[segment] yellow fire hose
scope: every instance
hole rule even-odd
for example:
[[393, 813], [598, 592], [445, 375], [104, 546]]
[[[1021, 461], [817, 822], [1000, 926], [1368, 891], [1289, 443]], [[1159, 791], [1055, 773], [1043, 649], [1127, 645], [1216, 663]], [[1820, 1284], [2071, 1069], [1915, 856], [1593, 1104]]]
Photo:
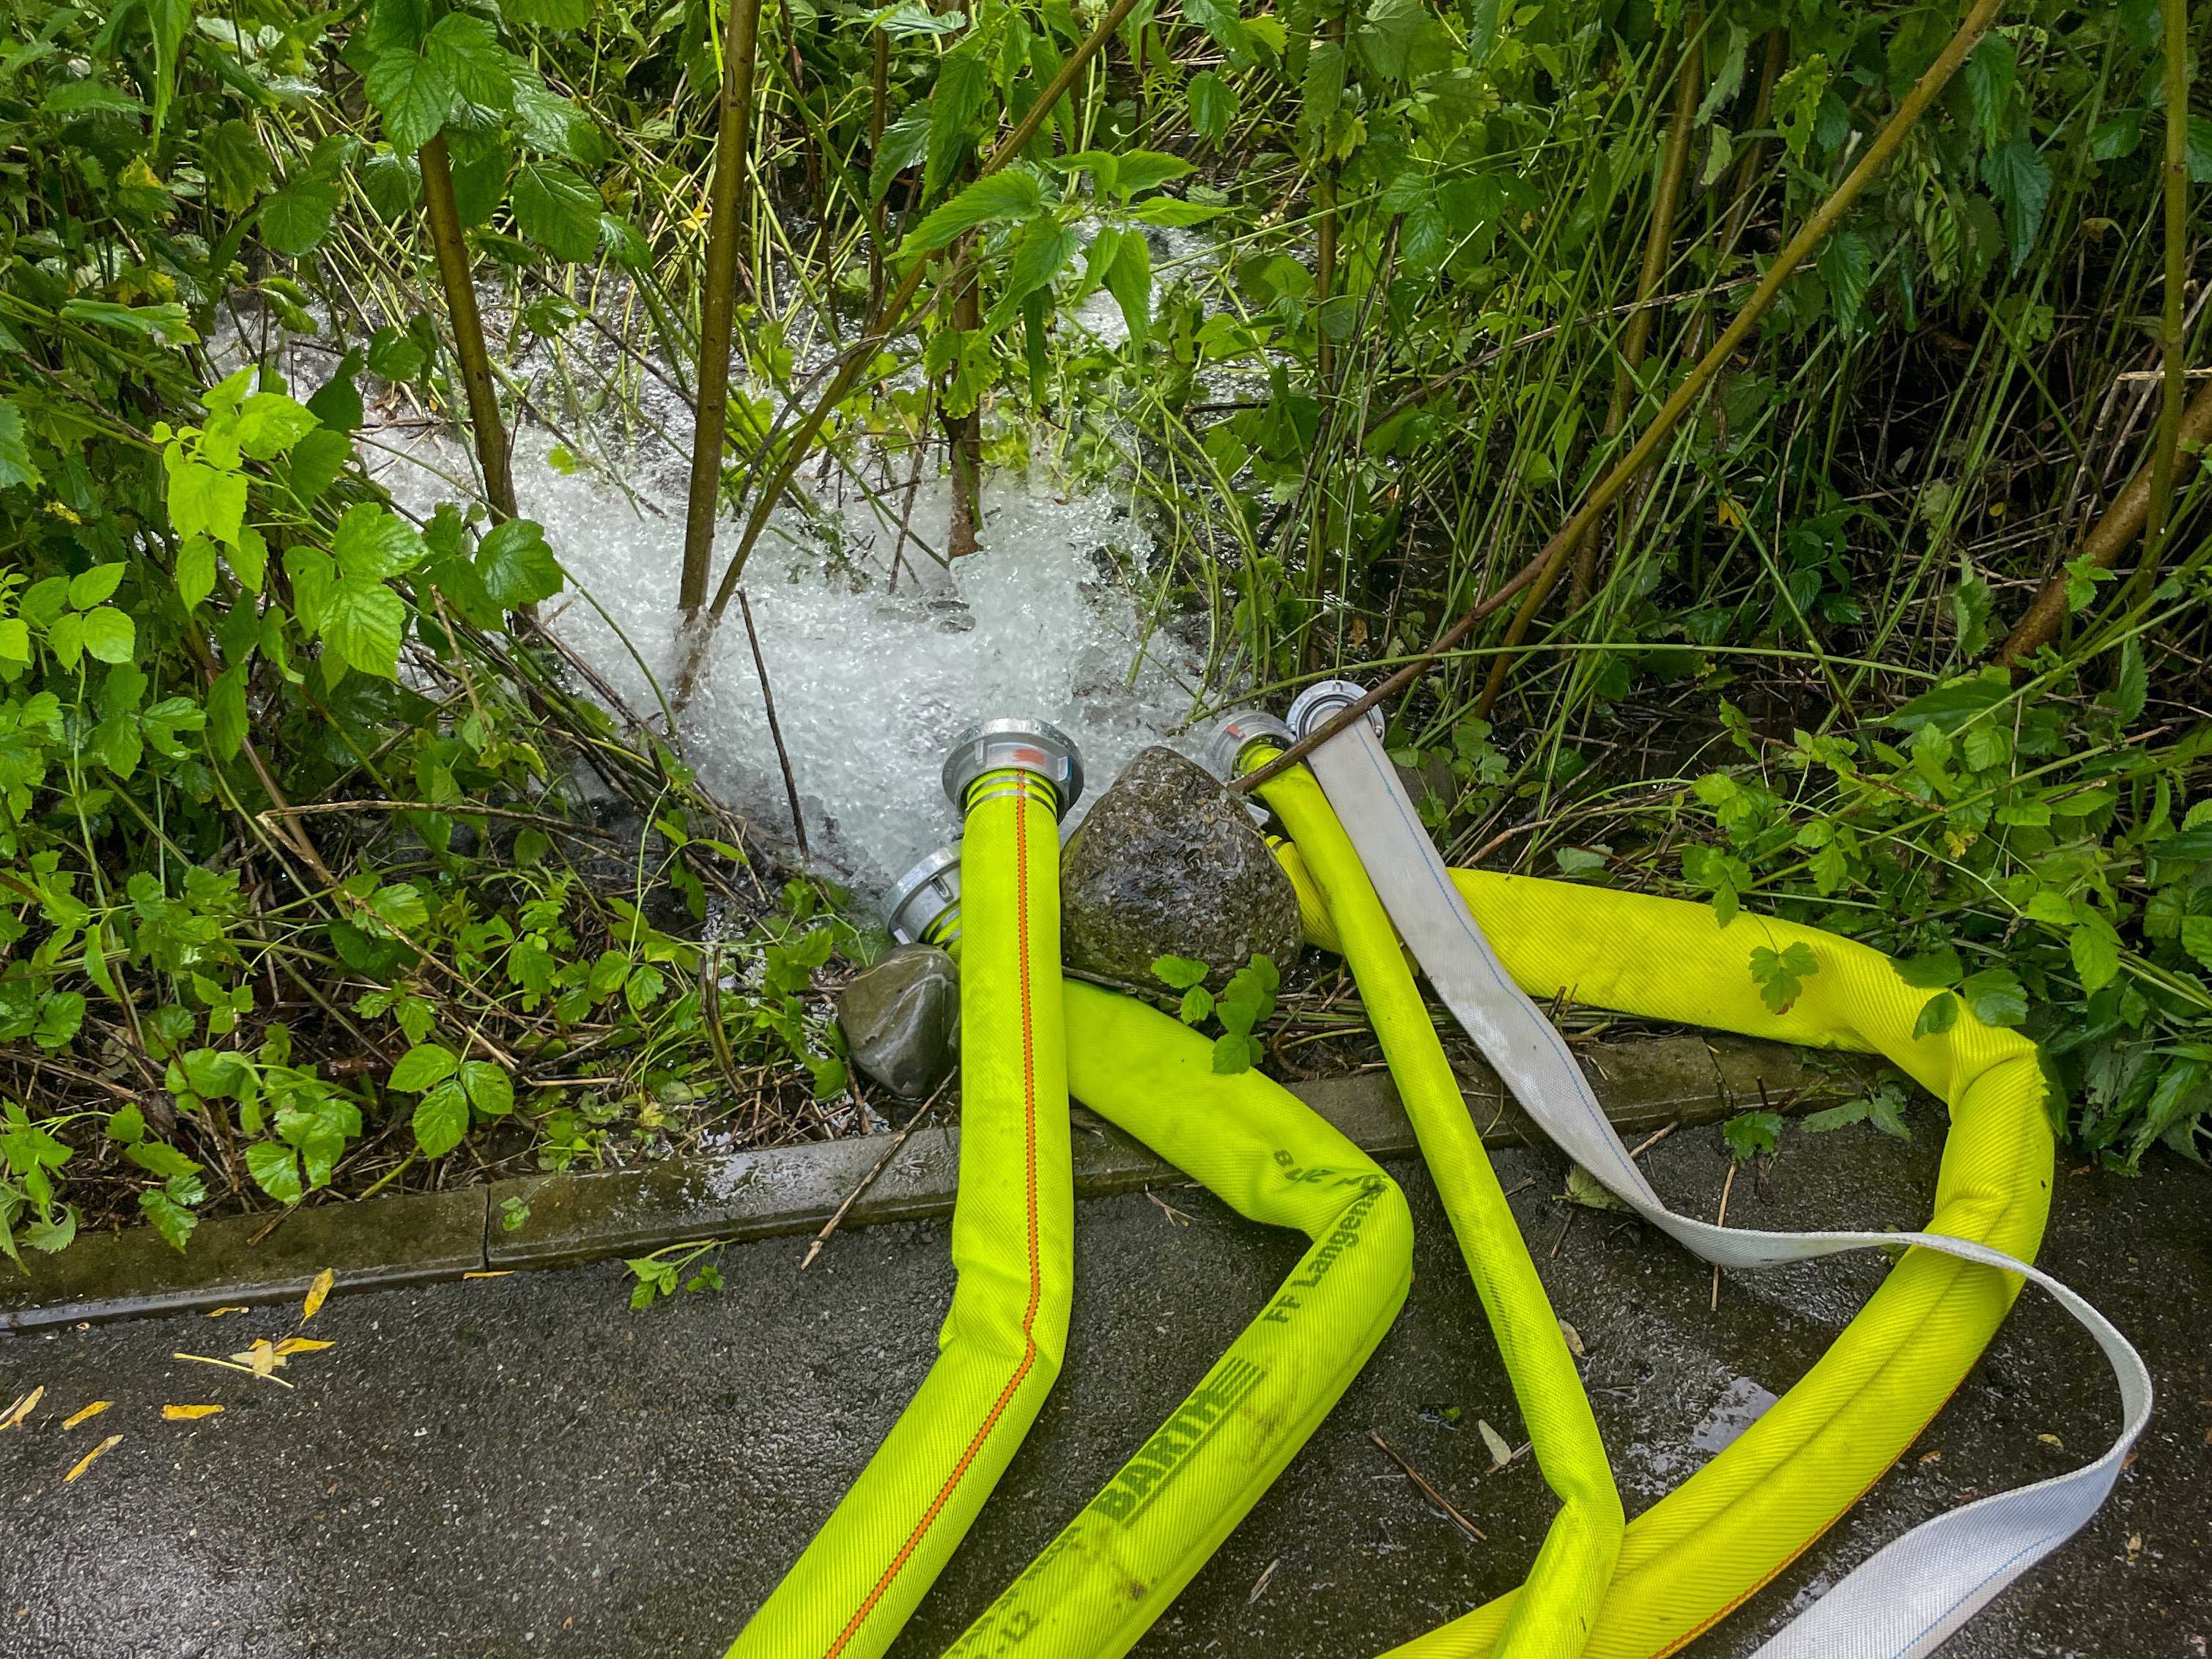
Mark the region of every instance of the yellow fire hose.
[[[1506, 974], [1527, 994], [1804, 1045], [1882, 1053], [1948, 1104], [1952, 1119], [1929, 1234], [1973, 1241], [2026, 1263], [2039, 1246], [2049, 1205], [2054, 1141], [2034, 1047], [2014, 1031], [1985, 1026], [1964, 1010], [1947, 1033], [1914, 1035], [1928, 992], [1908, 987], [1887, 957], [1832, 934], [1744, 913], [1723, 927], [1709, 906], [1484, 872], [1453, 870], [1448, 878]], [[1915, 1247], [1811, 1370], [1727, 1449], [1631, 1525], [1587, 1651], [1610, 1659], [1648, 1659], [1679, 1650], [1753, 1595], [1830, 1527], [1906, 1449], [1976, 1362], [2019, 1291], [2018, 1275]], [[1850, 1651], [1924, 1655], [2027, 1564], [2063, 1540], [2100, 1502], [2149, 1408], [2149, 1381], [2132, 1348], [2079, 1297], [2036, 1274], [2103, 1346], [2120, 1382], [2127, 1427], [2112, 1451], [2086, 1468], [1949, 1514], [1859, 1569], [1869, 1578], [1850, 1598], [1832, 1594], [1762, 1652]], [[1262, 787], [1296, 842], [1275, 849], [1298, 891], [1310, 943], [1346, 951], [1372, 1007], [1360, 955], [1399, 959], [1355, 930], [1374, 927], [1363, 906], [1348, 927], [1340, 874], [1350, 846], [1333, 811], [1304, 768]], [[1395, 1650], [1391, 1659], [1465, 1659], [1505, 1651], [1523, 1600], [1540, 1588], [1529, 1583]], [[1786, 1013], [1769, 1012], [1747, 967], [1753, 945], [1778, 951], [1804, 944], [1819, 965]], [[1248, 767], [1275, 752], [1255, 745]]]
[[[1500, 1346], [1539, 1461], [1562, 1506], [1523, 1587], [1395, 1650], [1392, 1659], [1460, 1659], [1490, 1654], [1651, 1659], [1691, 1641], [1789, 1564], [1896, 1460], [1976, 1360], [2027, 1274], [2090, 1329], [2115, 1368], [2128, 1422], [2119, 1442], [2087, 1468], [1947, 1512], [1875, 1556], [1762, 1648], [1760, 1659], [1921, 1659], [2029, 1563], [2071, 1534], [2106, 1494], [2149, 1411], [2149, 1377], [2124, 1338], [2071, 1292], [2027, 1265], [2047, 1214], [2052, 1142], [2033, 1046], [1962, 1013], [1948, 1033], [1912, 1035], [1923, 1002], [1883, 957], [1832, 936], [1747, 915], [1723, 929], [1708, 907], [1443, 867], [1402, 796], [1377, 805], [1344, 753], [1316, 755], [1346, 819], [1304, 767], [1285, 771], [1261, 791], [1296, 839], [1275, 849], [1297, 890], [1310, 940], [1346, 954]], [[1160, 1012], [1058, 975], [1055, 813], [1080, 789], [1080, 760], [1050, 727], [998, 721], [954, 750], [945, 781], [969, 811], [966, 848], [918, 866], [892, 917], [931, 916], [921, 934], [960, 950], [966, 1048], [961, 1194], [952, 1244], [961, 1277], [936, 1367], [852, 1492], [731, 1650], [757, 1659], [882, 1653], [957, 1543], [1033, 1418], [1063, 1355], [1069, 1297], [1068, 1092], [1139, 1137], [1254, 1219], [1302, 1228], [1315, 1241], [1290, 1279], [1176, 1413], [954, 1646], [966, 1659], [1119, 1659], [1161, 1613], [1304, 1443], [1388, 1329], [1410, 1283], [1410, 1223], [1402, 1196], [1375, 1164], [1264, 1076], [1214, 1074], [1211, 1044]], [[1555, 1031], [1532, 1010], [1486, 1000], [1486, 984], [1784, 1041], [1884, 1052], [1952, 1108], [1935, 1219], [1819, 1364], [1723, 1452], [1627, 1529], [1580, 1379], [1447, 1063], [1361, 846], [1438, 989], [1490, 1052], [1534, 1040], [1550, 1058], [1510, 1073], [1537, 1119], [1638, 1210], [1714, 1259], [1753, 1264], [1887, 1242], [1870, 1235], [1725, 1232], [1667, 1212], [1613, 1138]], [[1747, 969], [1750, 946], [1802, 944], [1820, 966], [1785, 1015], [1767, 1013]], [[1228, 724], [1247, 768], [1277, 752]], [[1548, 1097], [1578, 1094], [1600, 1139]], [[1389, 777], [1379, 745], [1363, 735], [1364, 764]]]
[[[998, 721], [955, 750], [946, 783], [969, 809], [962, 852], [924, 861], [894, 909], [894, 931], [939, 943], [961, 957], [964, 1049], [960, 1197], [952, 1247], [961, 1276], [938, 1364], [853, 1490], [731, 1650], [762, 1659], [882, 1652], [942, 1567], [1029, 1425], [1062, 1357], [1068, 1307], [1068, 1092], [1141, 1139], [1251, 1220], [1304, 1230], [1314, 1242], [1274, 1297], [1155, 1434], [955, 1645], [955, 1652], [1113, 1659], [1133, 1644], [1271, 1484], [1339, 1398], [1394, 1321], [1411, 1284], [1412, 1221], [1402, 1194], [1374, 1162], [1279, 1085], [1258, 1073], [1215, 1073], [1212, 1043], [1172, 1018], [1099, 988], [1065, 981], [1048, 1021], [1042, 973], [1058, 978], [1057, 846], [1051, 809], [1080, 788], [1079, 759], [1051, 728]], [[1045, 777], [1058, 759], [1066, 762], [1058, 796]]]
[[1040, 772], [1020, 763], [981, 770], [959, 790], [972, 874], [965, 885], [962, 1026], [975, 1036], [964, 1050], [960, 1179], [951, 1243], [958, 1283], [930, 1373], [846, 1498], [728, 1650], [732, 1659], [874, 1659], [885, 1650], [957, 1547], [1033, 1421], [1061, 1366], [1072, 1297], [1073, 1194], [1060, 976], [1057, 817], [1066, 794]]
[[1304, 1230], [1315, 1242], [1269, 1303], [1143, 1448], [948, 1651], [968, 1659], [1018, 1652], [1030, 1659], [1118, 1659], [1150, 1626], [1285, 1467], [1351, 1382], [1395, 1319], [1411, 1284], [1412, 1225], [1405, 1199], [1376, 1164], [1297, 1098], [1256, 1071], [1224, 1076], [1212, 1071], [1212, 1044], [1170, 1017], [1106, 990], [1071, 980], [1064, 984], [1071, 1093], [1193, 1176], [1250, 1220]]
[[[1354, 976], [1500, 1349], [1539, 1466], [1561, 1504], [1525, 1586], [1491, 1637], [1498, 1654], [1573, 1659], [1591, 1636], [1622, 1546], [1624, 1514], [1596, 1425], [1571, 1353], [1400, 947], [1397, 936], [1352, 845], [1309, 770], [1297, 766], [1261, 787], [1262, 796], [1290, 830]], [[1256, 768], [1279, 750], [1256, 744], [1245, 750], [1244, 763]]]

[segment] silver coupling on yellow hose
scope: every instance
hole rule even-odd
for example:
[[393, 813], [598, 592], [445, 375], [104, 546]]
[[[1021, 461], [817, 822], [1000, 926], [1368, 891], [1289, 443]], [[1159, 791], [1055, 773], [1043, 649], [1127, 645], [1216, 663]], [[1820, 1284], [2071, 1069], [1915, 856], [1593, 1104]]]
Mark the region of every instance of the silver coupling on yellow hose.
[[1296, 736], [1282, 720], [1263, 709], [1250, 708], [1234, 711], [1222, 718], [1209, 736], [1204, 750], [1204, 763], [1212, 773], [1224, 780], [1233, 780], [1240, 775], [1243, 758], [1249, 750], [1264, 744], [1278, 749], [1287, 749]]
[[[1287, 714], [1287, 723], [1300, 738], [1308, 736], [1343, 710], [1353, 705], [1366, 695], [1367, 688], [1350, 680], [1334, 679], [1316, 683], [1300, 693], [1292, 702]], [[1368, 725], [1379, 738], [1384, 732], [1384, 720], [1379, 708], [1370, 708], [1365, 715]]]
[[964, 814], [969, 806], [969, 792], [977, 781], [992, 773], [1012, 770], [1030, 773], [1045, 781], [1054, 791], [1057, 815], [1063, 819], [1082, 793], [1084, 772], [1079, 750], [1074, 741], [1047, 721], [1022, 718], [1002, 718], [976, 722], [961, 733], [946, 756], [942, 772], [943, 789], [956, 808]]
[[933, 851], [903, 874], [894, 885], [886, 919], [887, 930], [899, 944], [924, 943], [944, 945], [958, 938], [961, 885], [961, 844], [956, 842]]

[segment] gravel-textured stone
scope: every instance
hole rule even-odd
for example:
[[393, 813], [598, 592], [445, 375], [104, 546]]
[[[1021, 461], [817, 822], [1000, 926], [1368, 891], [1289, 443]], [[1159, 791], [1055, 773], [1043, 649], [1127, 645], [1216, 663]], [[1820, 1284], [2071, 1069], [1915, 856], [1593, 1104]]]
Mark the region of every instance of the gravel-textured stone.
[[854, 976], [839, 994], [836, 1011], [854, 1060], [863, 1073], [906, 1099], [927, 1097], [957, 1064], [959, 1029], [959, 993], [957, 967], [945, 951], [929, 945], [901, 945]]
[[1153, 959], [1169, 953], [1206, 963], [1218, 981], [1260, 953], [1286, 967], [1302, 945], [1302, 931], [1295, 892], [1243, 806], [1204, 769], [1169, 749], [1155, 746], [1142, 750], [1092, 810], [1067, 848], [1062, 860], [1063, 956], [1072, 967], [1131, 981], [1148, 982]]

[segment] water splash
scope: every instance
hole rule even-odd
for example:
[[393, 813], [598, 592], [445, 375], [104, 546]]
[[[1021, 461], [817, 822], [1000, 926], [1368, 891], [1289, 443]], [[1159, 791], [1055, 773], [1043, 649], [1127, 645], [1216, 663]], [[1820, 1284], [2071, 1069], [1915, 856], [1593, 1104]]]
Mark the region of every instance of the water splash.
[[[950, 488], [927, 477], [915, 494], [907, 544], [858, 494], [824, 507], [825, 524], [783, 512], [754, 551], [745, 585], [817, 860], [872, 902], [912, 861], [957, 833], [938, 781], [942, 753], [960, 726], [979, 717], [1021, 714], [1051, 720], [1080, 744], [1090, 782], [1074, 817], [1144, 745], [1171, 739], [1193, 710], [1202, 659], [1170, 632], [1150, 628], [1142, 598], [1126, 577], [1150, 555], [1150, 540], [1111, 495], [1061, 495], [1036, 465], [1027, 476], [997, 471], [987, 477], [980, 552], [945, 567], [928, 551], [945, 544]], [[674, 600], [682, 548], [681, 477], [669, 469], [624, 479], [635, 501], [605, 477], [550, 465], [550, 443], [526, 434], [514, 464], [520, 507], [541, 522], [580, 592], [549, 603], [548, 623], [640, 713], [656, 714], [672, 695], [679, 664]], [[745, 630], [732, 604], [681, 722], [684, 751], [704, 781], [781, 851], [791, 846], [789, 812]], [[398, 501], [419, 511], [453, 493], [434, 472], [384, 454], [377, 471]], [[423, 436], [409, 453], [449, 475], [466, 476], [467, 462], [448, 436]], [[727, 521], [715, 549], [718, 574], [736, 536]]]

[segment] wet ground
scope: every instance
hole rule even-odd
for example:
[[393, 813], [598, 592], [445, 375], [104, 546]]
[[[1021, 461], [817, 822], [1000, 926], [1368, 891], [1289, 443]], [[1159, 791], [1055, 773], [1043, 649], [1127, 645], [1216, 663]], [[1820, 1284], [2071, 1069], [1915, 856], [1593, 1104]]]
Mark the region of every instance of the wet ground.
[[[617, 1266], [333, 1298], [308, 1328], [331, 1348], [294, 1355], [276, 1383], [173, 1356], [224, 1356], [294, 1328], [271, 1310], [0, 1339], [0, 1405], [38, 1384], [47, 1391], [27, 1427], [0, 1433], [7, 1523], [0, 1655], [59, 1659], [351, 1655], [717, 1656], [844, 1489], [927, 1367], [951, 1284], [943, 1223], [884, 1226], [838, 1237], [804, 1275], [799, 1240], [732, 1247], [720, 1259], [726, 1287], [632, 1313]], [[1520, 1443], [1519, 1422], [1449, 1230], [1418, 1166], [1396, 1165], [1420, 1230], [1413, 1298], [1373, 1361], [1297, 1461], [1136, 1652], [1366, 1659], [1518, 1582], [1552, 1508], [1527, 1457], [1493, 1475], [1478, 1418]], [[1946, 1654], [2204, 1656], [2212, 1627], [2212, 1177], [2164, 1165], [2134, 1181], [2063, 1172], [2044, 1264], [2094, 1297], [2139, 1344], [2161, 1389], [2138, 1459], [2093, 1525], [1991, 1606]], [[1095, 1200], [1078, 1209], [1078, 1295], [1067, 1372], [986, 1513], [893, 1653], [911, 1659], [938, 1653], [1176, 1404], [1297, 1259], [1299, 1240], [1246, 1224], [1196, 1190]], [[1547, 1154], [1501, 1152], [1497, 1164], [1556, 1304], [1588, 1346], [1587, 1377], [1632, 1514], [1680, 1480], [1806, 1369], [1882, 1271], [1875, 1258], [1724, 1279], [1714, 1312], [1710, 1271], [1621, 1218], [1559, 1204], [1564, 1166]], [[2072, 1323], [2031, 1293], [1952, 1405], [1854, 1516], [1692, 1655], [1743, 1656], [1805, 1599], [1911, 1522], [1968, 1497], [2051, 1474], [2106, 1443], [2117, 1407], [2106, 1367]], [[1931, 1192], [1942, 1121], [1925, 1111], [1907, 1147], [1862, 1127], [1814, 1139], [1790, 1129], [1764, 1200], [1740, 1179], [1729, 1210], [1744, 1225], [1914, 1224]], [[1726, 1166], [1716, 1129], [1680, 1132], [1649, 1155], [1655, 1182], [1677, 1206], [1711, 1214]], [[1430, 1505], [1368, 1437], [1379, 1431], [1489, 1537], [1477, 1545]], [[122, 1438], [70, 1484], [62, 1477], [108, 1435]], [[223, 1404], [198, 1420], [164, 1421], [163, 1406]], [[66, 1431], [64, 1417], [104, 1398], [108, 1410]]]

